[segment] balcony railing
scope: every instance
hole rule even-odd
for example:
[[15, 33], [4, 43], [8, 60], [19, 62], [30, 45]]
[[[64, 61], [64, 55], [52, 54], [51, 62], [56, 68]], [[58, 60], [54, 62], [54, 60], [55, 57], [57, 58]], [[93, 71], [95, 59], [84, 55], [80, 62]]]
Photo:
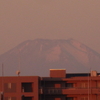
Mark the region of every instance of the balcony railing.
[[54, 88], [50, 87], [47, 87], [49, 88], [41, 88], [40, 90], [40, 94], [48, 94], [52, 95], [57, 94], [55, 95], [63, 94], [67, 94], [65, 93], [71, 94], [69, 93], [74, 92], [75, 95], [76, 91], [78, 93], [80, 93], [80, 91], [85, 94], [89, 93], [88, 92], [89, 89], [91, 92], [89, 92], [94, 94], [95, 92], [96, 94], [100, 93], [100, 88], [96, 87], [93, 87], [89, 88], [91, 87], [87, 88], [89, 87], [84, 88], [80, 87], [74, 87], [70, 88], [66, 87], [56, 88], [52, 87]]
[[41, 94], [62, 94], [62, 89], [60, 88], [41, 88], [40, 91]]

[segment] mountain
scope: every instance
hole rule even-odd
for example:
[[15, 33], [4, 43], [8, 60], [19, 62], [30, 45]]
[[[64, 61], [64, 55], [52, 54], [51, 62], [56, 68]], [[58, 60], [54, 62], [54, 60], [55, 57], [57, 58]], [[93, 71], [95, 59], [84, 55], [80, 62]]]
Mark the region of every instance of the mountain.
[[7, 75], [16, 75], [16, 71], [20, 69], [21, 73], [21, 75], [34, 75], [49, 76], [49, 69], [66, 69], [66, 73], [73, 72], [77, 73], [84, 72], [90, 72], [90, 69], [100, 71], [99, 67], [100, 65], [100, 54], [99, 54], [95, 51], [91, 49], [85, 45], [73, 39], [63, 40], [58, 40], [40, 39], [37, 39], [33, 40], [28, 40], [20, 44], [14, 48], [7, 52], [1, 55], [0, 56], [0, 65], [4, 64], [4, 74]]

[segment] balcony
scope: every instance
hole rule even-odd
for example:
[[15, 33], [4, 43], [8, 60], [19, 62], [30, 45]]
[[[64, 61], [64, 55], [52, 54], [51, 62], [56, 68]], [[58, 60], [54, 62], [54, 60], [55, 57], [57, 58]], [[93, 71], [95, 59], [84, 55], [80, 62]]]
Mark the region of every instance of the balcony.
[[90, 88], [63, 88], [62, 90], [62, 94], [100, 94], [100, 88], [98, 88], [94, 87], [96, 88], [92, 87]]
[[100, 94], [100, 88], [65, 88], [61, 87], [63, 88], [41, 88], [40, 90], [40, 94], [53, 95], [57, 94], [55, 95], [64, 94], [62, 95], [70, 94], [74, 94], [72, 95], [77, 94], [89, 94], [87, 93], [92, 94]]
[[40, 94], [47, 94], [48, 96], [48, 94], [52, 95], [57, 94], [55, 95], [59, 94], [58, 95], [61, 94], [62, 94], [62, 89], [60, 88], [44, 88], [42, 89], [41, 87], [40, 92]]

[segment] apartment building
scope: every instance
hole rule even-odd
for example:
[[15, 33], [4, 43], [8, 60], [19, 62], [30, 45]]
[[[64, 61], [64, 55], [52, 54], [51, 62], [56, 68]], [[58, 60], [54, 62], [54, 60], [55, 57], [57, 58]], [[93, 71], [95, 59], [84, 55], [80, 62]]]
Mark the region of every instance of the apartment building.
[[66, 70], [64, 69], [50, 69], [50, 77], [31, 76], [22, 76], [0, 77], [0, 100], [100, 100], [100, 73], [95, 72], [97, 71], [92, 71], [89, 73], [66, 73]]

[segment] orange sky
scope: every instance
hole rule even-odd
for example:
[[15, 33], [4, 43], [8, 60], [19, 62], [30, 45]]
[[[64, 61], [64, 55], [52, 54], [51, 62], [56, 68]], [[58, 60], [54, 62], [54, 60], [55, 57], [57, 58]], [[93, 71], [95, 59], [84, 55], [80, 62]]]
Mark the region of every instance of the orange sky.
[[58, 39], [64, 39], [73, 38], [83, 43], [100, 53], [100, 6], [100, 0], [0, 0], [0, 54], [2, 54], [7, 51], [11, 49], [23, 41], [31, 39], [32, 40], [37, 38]]

